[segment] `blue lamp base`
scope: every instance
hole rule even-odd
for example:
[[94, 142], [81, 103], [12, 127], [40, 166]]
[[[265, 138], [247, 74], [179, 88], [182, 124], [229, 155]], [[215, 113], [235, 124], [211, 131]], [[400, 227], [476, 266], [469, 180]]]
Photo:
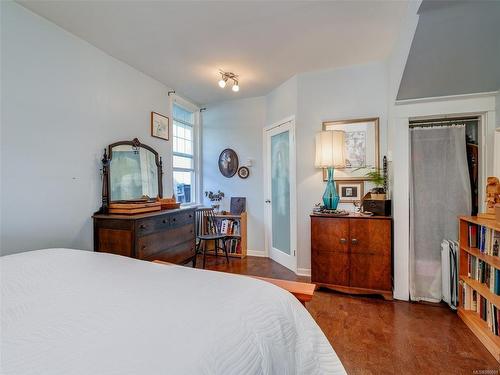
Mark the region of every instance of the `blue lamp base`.
[[327, 175], [328, 179], [325, 191], [323, 195], [323, 202], [326, 209], [332, 210], [336, 210], [339, 202], [340, 198], [336, 190], [335, 184], [333, 179], [334, 169], [333, 167], [327, 167]]

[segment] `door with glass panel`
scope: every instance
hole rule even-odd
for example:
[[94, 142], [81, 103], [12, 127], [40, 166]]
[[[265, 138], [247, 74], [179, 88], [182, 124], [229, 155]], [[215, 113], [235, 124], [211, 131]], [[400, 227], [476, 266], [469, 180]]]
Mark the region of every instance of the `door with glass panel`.
[[295, 148], [294, 121], [290, 120], [279, 125], [267, 128], [264, 132], [265, 156], [265, 207], [267, 252], [271, 258], [288, 268], [296, 272], [296, 219], [295, 182]]

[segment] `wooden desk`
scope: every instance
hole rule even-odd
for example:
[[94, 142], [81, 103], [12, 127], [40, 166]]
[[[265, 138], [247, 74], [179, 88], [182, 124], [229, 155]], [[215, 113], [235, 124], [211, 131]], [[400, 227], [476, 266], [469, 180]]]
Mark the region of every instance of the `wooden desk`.
[[[281, 288], [286, 290], [291, 293], [305, 306], [305, 303], [311, 301], [312, 297], [313, 297], [316, 286], [315, 284], [299, 282], [263, 277], [248, 275], [242, 275], [265, 281], [273, 284]], [[166, 262], [158, 260], [152, 261], [155, 263], [167, 265], [175, 265], [172, 263]], [[217, 272], [222, 272], [220, 271], [214, 271]]]

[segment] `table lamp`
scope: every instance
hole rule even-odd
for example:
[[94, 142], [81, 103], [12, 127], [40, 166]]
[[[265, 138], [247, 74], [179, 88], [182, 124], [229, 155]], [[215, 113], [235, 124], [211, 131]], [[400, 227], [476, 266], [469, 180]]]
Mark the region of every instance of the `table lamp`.
[[332, 210], [336, 210], [340, 199], [336, 189], [333, 177], [334, 173], [334, 168], [345, 168], [345, 132], [337, 130], [320, 131], [316, 135], [316, 151], [315, 166], [318, 168], [327, 168], [327, 173], [328, 179], [324, 195], [323, 196], [323, 201], [325, 208]]

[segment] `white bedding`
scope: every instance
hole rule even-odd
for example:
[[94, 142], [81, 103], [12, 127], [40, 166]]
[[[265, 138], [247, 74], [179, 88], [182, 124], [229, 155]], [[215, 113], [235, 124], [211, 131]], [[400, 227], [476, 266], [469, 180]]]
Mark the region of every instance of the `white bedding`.
[[103, 253], [64, 249], [47, 249], [0, 257], [1, 285], [1, 373], [24, 375], [118, 374], [345, 374], [344, 368], [324, 335], [307, 311], [291, 294], [269, 283], [247, 277], [175, 266], [166, 266]]

